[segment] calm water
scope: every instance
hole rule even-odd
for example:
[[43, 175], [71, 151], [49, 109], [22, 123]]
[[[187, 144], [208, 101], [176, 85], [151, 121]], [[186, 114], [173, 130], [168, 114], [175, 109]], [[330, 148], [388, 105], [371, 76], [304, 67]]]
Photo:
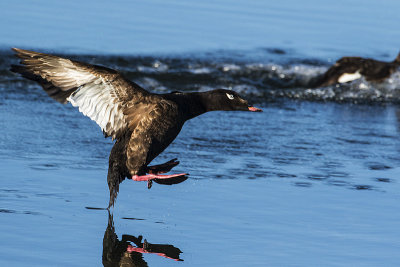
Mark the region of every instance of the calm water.
[[[0, 29], [2, 50], [0, 60], [0, 126], [3, 130], [0, 140], [0, 200], [0, 266], [110, 266], [113, 259], [124, 254], [128, 246], [140, 247], [144, 239], [153, 253], [141, 254], [134, 252], [130, 254], [138, 266], [397, 266], [400, 259], [400, 212], [400, 113], [399, 98], [400, 76], [398, 72], [383, 84], [371, 84], [363, 80], [344, 85], [311, 90], [307, 87], [311, 79], [326, 70], [334, 59], [347, 55], [367, 56], [389, 61], [398, 53], [398, 43], [394, 38], [399, 36], [397, 11], [400, 3], [395, 1], [345, 1], [322, 5], [317, 1], [282, 1], [278, 3], [239, 1], [166, 2], [153, 0], [143, 3], [121, 1], [117, 4], [96, 1], [53, 3], [49, 1], [26, 1], [0, 2]], [[97, 125], [70, 106], [55, 103], [36, 85], [8, 72], [9, 64], [17, 62], [8, 50], [8, 46], [19, 46], [64, 54], [88, 62], [120, 69], [131, 79], [152, 91], [161, 92], [176, 90], [207, 90], [217, 87], [233, 88], [262, 107], [264, 113], [230, 112], [212, 112], [187, 122], [178, 138], [154, 163], [160, 163], [176, 157], [181, 161], [176, 172], [190, 172], [190, 179], [173, 187], [154, 184], [150, 191], [143, 182], [123, 181], [112, 218], [104, 208], [108, 205], [107, 169], [112, 140], [104, 139]]]

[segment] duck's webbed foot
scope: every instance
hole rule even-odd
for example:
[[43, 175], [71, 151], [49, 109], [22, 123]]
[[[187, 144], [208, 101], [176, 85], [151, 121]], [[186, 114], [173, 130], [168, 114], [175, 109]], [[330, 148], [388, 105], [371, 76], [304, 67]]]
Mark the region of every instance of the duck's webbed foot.
[[179, 164], [179, 161], [177, 161], [177, 158], [175, 158], [171, 160], [162, 164], [150, 166], [147, 167], [147, 169], [146, 173], [153, 174], [159, 174], [169, 172], [171, 169]]
[[148, 183], [148, 189], [150, 189], [152, 185], [152, 183], [153, 179], [156, 183], [170, 185], [180, 183], [186, 180], [187, 179], [189, 174], [185, 173], [182, 173], [178, 174], [166, 175], [156, 174], [138, 175], [134, 175], [132, 176], [132, 180], [137, 181], [147, 181]]

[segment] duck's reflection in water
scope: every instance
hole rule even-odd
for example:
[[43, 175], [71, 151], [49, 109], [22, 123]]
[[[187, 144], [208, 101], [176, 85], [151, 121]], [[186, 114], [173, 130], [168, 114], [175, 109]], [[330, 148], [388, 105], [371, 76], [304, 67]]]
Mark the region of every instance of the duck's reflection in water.
[[184, 261], [179, 257], [182, 251], [172, 245], [164, 244], [153, 244], [146, 241], [146, 239], [142, 240], [142, 236], [123, 235], [120, 241], [115, 232], [113, 217], [109, 212], [107, 229], [106, 229], [103, 240], [103, 249], [102, 262], [105, 267], [124, 266], [124, 267], [133, 266], [148, 266], [147, 262], [143, 258], [143, 254], [154, 254], [177, 261]]

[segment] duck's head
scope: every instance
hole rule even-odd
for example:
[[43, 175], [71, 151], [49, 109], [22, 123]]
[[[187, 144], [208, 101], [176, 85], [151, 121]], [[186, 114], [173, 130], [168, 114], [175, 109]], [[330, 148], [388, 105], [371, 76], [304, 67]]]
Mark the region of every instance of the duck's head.
[[207, 111], [217, 110], [228, 111], [243, 111], [262, 112], [262, 110], [249, 105], [248, 101], [244, 99], [237, 93], [235, 91], [222, 89], [218, 89], [210, 91], [203, 92], [203, 103], [206, 107]]

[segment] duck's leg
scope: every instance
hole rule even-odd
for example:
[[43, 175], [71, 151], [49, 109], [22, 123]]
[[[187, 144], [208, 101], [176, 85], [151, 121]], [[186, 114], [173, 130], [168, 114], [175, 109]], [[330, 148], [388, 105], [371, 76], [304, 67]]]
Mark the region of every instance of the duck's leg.
[[179, 161], [177, 161], [177, 158], [175, 158], [171, 160], [162, 164], [150, 166], [147, 167], [147, 169], [146, 173], [153, 174], [159, 174], [169, 172], [171, 169], [179, 164]]
[[136, 129], [132, 134], [127, 147], [127, 168], [130, 172], [132, 181], [148, 181], [148, 188], [152, 186], [152, 181], [163, 184], [167, 184], [169, 185], [178, 183], [187, 179], [188, 174], [184, 173], [168, 175], [163, 175], [159, 173], [167, 172], [179, 163], [176, 159], [174, 159], [163, 164], [150, 167], [146, 165], [161, 152], [163, 151], [165, 144], [160, 144], [163, 146], [153, 145], [152, 135], [146, 131], [140, 131]]

